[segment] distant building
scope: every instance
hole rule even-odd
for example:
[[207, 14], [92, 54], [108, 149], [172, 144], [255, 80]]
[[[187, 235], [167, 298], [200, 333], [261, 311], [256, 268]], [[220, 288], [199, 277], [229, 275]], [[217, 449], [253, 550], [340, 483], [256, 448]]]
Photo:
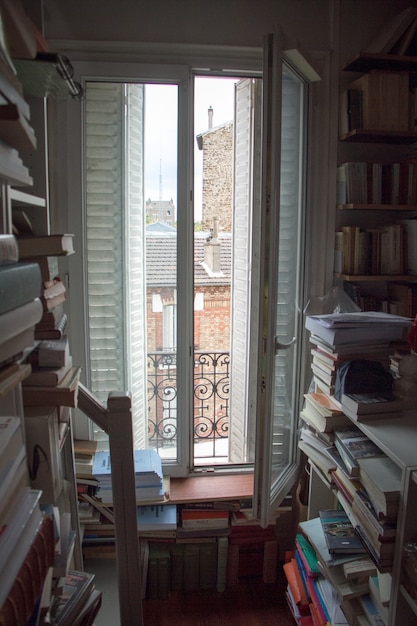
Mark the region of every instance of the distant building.
[[[218, 233], [215, 225], [213, 236], [206, 232], [194, 233], [195, 317], [195, 350], [230, 351], [230, 331], [231, 237], [230, 233]], [[148, 352], [174, 349], [176, 345], [175, 333], [177, 309], [176, 293], [177, 279], [177, 231], [162, 224], [147, 225], [146, 245]]]
[[209, 129], [196, 137], [199, 150], [203, 151], [202, 225], [203, 230], [209, 230], [212, 226], [215, 219], [219, 219], [219, 232], [232, 232], [232, 204], [233, 142], [233, 122], [231, 121], [212, 128], [213, 111], [210, 107], [209, 112]]
[[172, 199], [168, 201], [164, 200], [154, 200], [148, 199], [146, 202], [146, 215], [150, 222], [161, 222], [173, 226], [176, 221], [176, 212], [174, 203]]

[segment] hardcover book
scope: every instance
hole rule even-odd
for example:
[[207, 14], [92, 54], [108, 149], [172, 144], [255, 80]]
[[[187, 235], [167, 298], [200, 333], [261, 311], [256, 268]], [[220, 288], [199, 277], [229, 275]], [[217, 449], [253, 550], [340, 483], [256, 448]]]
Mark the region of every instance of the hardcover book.
[[42, 284], [39, 266], [35, 263], [17, 263], [6, 265], [0, 265], [0, 314], [10, 311], [35, 299], [40, 297], [42, 290]]
[[343, 553], [341, 554], [352, 553], [365, 553], [366, 549], [357, 534], [347, 515], [343, 510], [336, 509], [320, 510], [319, 515], [329, 552], [332, 554]]
[[17, 238], [19, 250], [19, 258], [24, 259], [48, 256], [65, 256], [73, 253], [74, 251], [72, 234], [55, 234], [51, 235], [45, 235], [21, 237]]

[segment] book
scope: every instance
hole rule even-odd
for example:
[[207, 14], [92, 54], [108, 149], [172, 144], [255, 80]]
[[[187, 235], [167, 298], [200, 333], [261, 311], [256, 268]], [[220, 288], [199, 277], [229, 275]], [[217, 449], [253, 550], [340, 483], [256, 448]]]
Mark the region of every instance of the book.
[[365, 556], [360, 558], [348, 561], [342, 564], [343, 573], [347, 581], [348, 580], [353, 580], [367, 578], [377, 573], [377, 569], [375, 563], [369, 557]]
[[42, 321], [35, 326], [34, 337], [35, 335], [35, 340], [54, 339], [60, 339], [65, 334], [66, 326], [67, 328], [68, 317], [66, 313], [63, 313], [60, 318], [53, 326], [49, 325], [42, 325]]
[[217, 538], [217, 571], [216, 588], [218, 592], [222, 592], [226, 590], [227, 570], [228, 545], [229, 543], [228, 536], [221, 537], [221, 536]]
[[366, 553], [366, 550], [356, 532], [345, 511], [338, 509], [319, 510], [319, 515], [328, 549], [331, 554], [340, 553], [344, 554], [348, 553], [355, 554]]
[[4, 366], [16, 361], [22, 357], [25, 350], [34, 348], [34, 330], [32, 326], [20, 332], [16, 335], [4, 341], [0, 345], [0, 366]]
[[397, 527], [397, 521], [396, 516], [391, 518], [378, 513], [368, 495], [366, 491], [362, 488], [356, 492], [352, 504], [352, 511], [357, 518], [359, 522], [367, 532], [373, 534], [378, 541], [390, 540], [395, 539]]
[[300, 556], [307, 574], [312, 577], [316, 577], [320, 575], [320, 570], [318, 566], [317, 556], [315, 550], [308, 541], [301, 533], [296, 533], [296, 548], [299, 555]]
[[37, 263], [14, 263], [6, 265], [0, 265], [0, 314], [13, 310], [41, 296], [42, 286], [41, 275]]
[[36, 387], [55, 387], [62, 381], [72, 367], [72, 357], [69, 356], [65, 365], [58, 367], [38, 367], [32, 366], [31, 374], [22, 382], [23, 386]]
[[351, 429], [339, 430], [335, 430], [335, 444], [351, 476], [359, 476], [359, 459], [375, 457], [382, 457], [386, 456], [375, 443], [370, 440], [359, 428], [352, 428]]
[[175, 504], [157, 504], [155, 505], [141, 506], [137, 507], [137, 515], [138, 529], [142, 531], [161, 530], [176, 530], [177, 526], [177, 508]]
[[27, 488], [24, 494], [10, 511], [5, 523], [5, 527], [0, 537], [0, 555], [1, 563], [6, 563], [9, 565], [0, 571], [0, 606], [2, 606], [18, 572], [27, 554], [35, 536], [42, 522], [42, 515], [39, 505], [40, 491], [32, 490]]
[[316, 392], [311, 392], [304, 395], [305, 401], [305, 405], [300, 414], [302, 419], [313, 426], [320, 432], [332, 432], [336, 428], [340, 428], [349, 424], [349, 420], [338, 407], [336, 401], [333, 402], [329, 396], [324, 393]]
[[78, 384], [81, 372], [80, 367], [73, 366], [62, 380], [54, 387], [45, 387], [25, 386], [22, 390], [23, 401], [26, 406], [68, 406], [74, 408], [77, 406], [78, 389]]
[[300, 573], [295, 558], [293, 558], [283, 565], [283, 570], [292, 594], [293, 600], [296, 605], [298, 610], [301, 615], [310, 615], [309, 602], [306, 591], [302, 582]]
[[360, 471], [360, 479], [378, 515], [390, 517], [395, 517], [398, 507], [400, 495], [402, 474], [400, 468], [387, 456], [372, 458], [363, 458], [358, 460]]
[[5, 265], [17, 263], [19, 259], [19, 251], [16, 239], [13, 234], [0, 234], [0, 266]]
[[331, 345], [345, 345], [363, 341], [364, 344], [373, 343], [380, 340], [384, 342], [402, 339], [405, 329], [411, 325], [411, 319], [380, 312], [370, 312], [362, 313], [329, 314], [306, 317], [305, 325], [306, 329], [326, 342]]
[[341, 399], [342, 410], [347, 409], [350, 414], [363, 415], [376, 413], [376, 414], [400, 412], [403, 407], [403, 400], [400, 398], [396, 398], [393, 393], [388, 392], [386, 393], [360, 393], [356, 394], [352, 393], [343, 393]]
[[[30, 329], [34, 329], [36, 323], [38, 323], [42, 315], [42, 305], [39, 298], [37, 298], [12, 310], [0, 315], [0, 331], [1, 343], [3, 344], [8, 340], [16, 336], [23, 331]], [[3, 361], [0, 348], [0, 362]]]
[[22, 236], [17, 238], [19, 250], [19, 258], [23, 259], [48, 256], [65, 256], [74, 253], [73, 240], [73, 234], [52, 234], [54, 235]]
[[66, 298], [66, 288], [63, 282], [59, 279], [55, 279], [52, 283], [45, 287], [41, 295], [41, 299], [45, 312], [54, 308], [58, 305], [64, 302]]
[[218, 510], [217, 511], [204, 509], [200, 510], [196, 509], [183, 509], [181, 512], [181, 516], [182, 528], [187, 529], [216, 528], [229, 528], [229, 512]]
[[24, 444], [24, 436], [22, 431], [20, 418], [6, 415], [0, 417], [0, 485], [7, 475], [16, 457]]
[[59, 580], [57, 586], [51, 599], [50, 614], [52, 623], [57, 626], [62, 625], [62, 626], [72, 624], [92, 592], [94, 588], [94, 584], [95, 574], [73, 570], [69, 570], [67, 575], [63, 578]]
[[14, 103], [0, 104], [0, 136], [6, 143], [20, 151], [35, 149], [37, 144], [35, 132], [29, 122], [21, 112], [18, 106]]
[[70, 355], [68, 337], [65, 335], [59, 339], [53, 340], [44, 340], [39, 343], [36, 350], [37, 354], [38, 365], [40, 368], [47, 367], [53, 367], [57, 368], [65, 366], [68, 362]]

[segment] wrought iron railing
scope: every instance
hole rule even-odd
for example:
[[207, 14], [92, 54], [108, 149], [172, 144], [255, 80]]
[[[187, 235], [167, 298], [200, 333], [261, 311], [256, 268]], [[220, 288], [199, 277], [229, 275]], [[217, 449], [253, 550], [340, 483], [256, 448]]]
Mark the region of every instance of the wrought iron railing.
[[[193, 434], [195, 444], [205, 442], [204, 452], [200, 456], [216, 458], [223, 455], [224, 446], [220, 447], [219, 442], [226, 439], [229, 433], [230, 356], [230, 352], [210, 352], [196, 351], [194, 362], [194, 411]], [[176, 356], [175, 352], [157, 351], [147, 355], [148, 381], [148, 429], [149, 445], [159, 450], [169, 447], [175, 447], [177, 442], [177, 381]]]

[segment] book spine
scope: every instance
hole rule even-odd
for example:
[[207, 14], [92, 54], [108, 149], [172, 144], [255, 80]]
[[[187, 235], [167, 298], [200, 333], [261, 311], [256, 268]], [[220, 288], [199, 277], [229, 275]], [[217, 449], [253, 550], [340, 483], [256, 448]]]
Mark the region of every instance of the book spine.
[[227, 537], [217, 537], [217, 547], [218, 551], [217, 558], [217, 578], [216, 587], [218, 592], [222, 592], [226, 589], [227, 575], [228, 546], [229, 542]]

